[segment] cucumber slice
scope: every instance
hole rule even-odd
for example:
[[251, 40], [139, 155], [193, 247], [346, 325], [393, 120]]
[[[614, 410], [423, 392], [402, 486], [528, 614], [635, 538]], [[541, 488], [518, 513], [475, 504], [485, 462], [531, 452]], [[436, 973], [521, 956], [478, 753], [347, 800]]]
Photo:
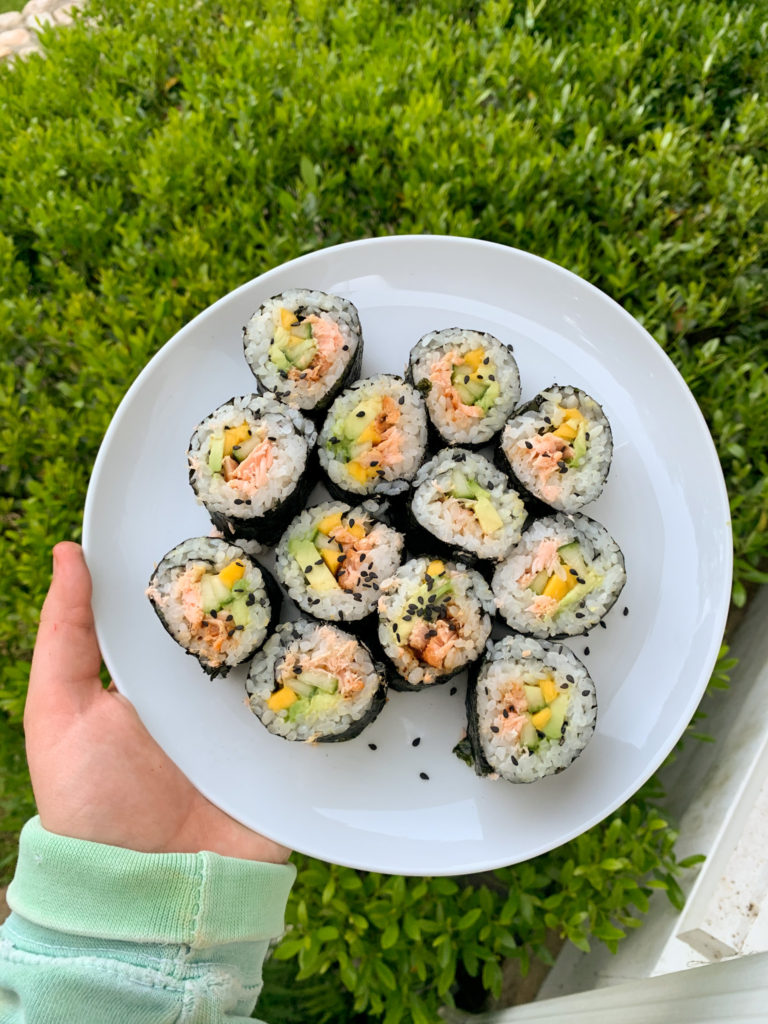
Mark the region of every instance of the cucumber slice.
[[336, 692], [338, 688], [338, 679], [329, 673], [322, 671], [313, 671], [304, 671], [301, 676], [301, 682], [307, 684], [325, 692], [331, 694]]
[[246, 603], [247, 598], [243, 595], [237, 595], [227, 607], [228, 612], [233, 615], [233, 623], [237, 626], [247, 626], [250, 622], [250, 611]]
[[529, 719], [522, 728], [520, 735], [520, 740], [521, 744], [530, 749], [535, 749], [539, 744], [539, 737], [536, 729]]
[[208, 465], [211, 472], [216, 473], [221, 473], [224, 450], [224, 435], [214, 435], [211, 437], [208, 461]]
[[305, 681], [303, 675], [300, 677], [292, 677], [283, 683], [301, 697], [311, 697], [315, 691], [315, 687]]
[[535, 713], [546, 706], [546, 702], [542, 696], [540, 688], [536, 685], [523, 684], [528, 704], [528, 712]]
[[532, 590], [535, 594], [540, 595], [542, 594], [546, 586], [549, 577], [547, 571], [543, 570], [537, 574], [528, 586], [528, 589]]
[[470, 499], [474, 497], [474, 490], [472, 484], [461, 470], [454, 468], [452, 472], [451, 492], [453, 497]]
[[230, 600], [232, 595], [230, 589], [216, 576], [207, 574], [201, 578], [200, 584], [202, 605], [205, 612], [209, 613], [213, 610], [217, 610]]

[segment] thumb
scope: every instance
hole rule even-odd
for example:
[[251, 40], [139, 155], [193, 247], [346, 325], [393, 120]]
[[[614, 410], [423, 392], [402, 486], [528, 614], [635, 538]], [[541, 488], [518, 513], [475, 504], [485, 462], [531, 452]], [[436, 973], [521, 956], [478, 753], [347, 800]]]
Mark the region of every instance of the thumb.
[[53, 712], [78, 712], [102, 689], [99, 675], [101, 660], [91, 607], [91, 579], [80, 545], [68, 542], [57, 544], [53, 551], [54, 570], [52, 582], [41, 612], [40, 621], [32, 662], [25, 718], [44, 707]]

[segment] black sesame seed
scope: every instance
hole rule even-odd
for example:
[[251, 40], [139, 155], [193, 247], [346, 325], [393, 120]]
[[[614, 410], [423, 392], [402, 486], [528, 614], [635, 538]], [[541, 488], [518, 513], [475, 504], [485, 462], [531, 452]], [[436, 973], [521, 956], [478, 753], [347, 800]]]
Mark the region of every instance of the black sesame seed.
[[342, 346], [342, 350], [344, 351], [348, 351], [349, 349], [349, 345], [345, 344]]
[[590, 434], [589, 432], [585, 432], [585, 439], [588, 440], [590, 439]]
[[416, 737], [412, 742], [412, 746], [415, 747], [419, 746], [420, 742], [420, 737]]
[[502, 712], [504, 718], [508, 718], [509, 716], [509, 712], [505, 707]]
[[234, 627], [236, 631], [241, 631], [245, 629], [244, 625], [240, 624]]
[[489, 365], [490, 361], [490, 359], [487, 355], [483, 360], [483, 365]]
[[227, 637], [231, 639], [234, 634], [235, 630], [234, 629], [227, 631]]
[[588, 690], [583, 690], [582, 692], [582, 696], [586, 697], [590, 696], [590, 691]]
[[573, 683], [574, 679], [572, 675], [570, 674], [566, 674], [566, 677], [565, 677], [568, 682]]
[[398, 403], [399, 405], [403, 405], [405, 402], [405, 396], [400, 396], [398, 399]]
[[585, 584], [585, 580], [579, 576], [577, 576], [577, 583], [584, 585]]
[[368, 745], [370, 750], [375, 750], [377, 749], [377, 745], [374, 743], [369, 743]]
[[489, 690], [487, 686], [486, 687], [485, 685], [484, 690], [486, 696], [489, 696]]
[[429, 776], [428, 774], [424, 772], [420, 772], [420, 778], [423, 780], [429, 780]]
[[526, 448], [529, 449], [529, 450], [533, 448], [533, 446], [531, 442], [526, 440], [525, 443]]
[[492, 725], [490, 728], [492, 733], [499, 733], [499, 727]]
[[622, 613], [625, 617], [626, 616], [629, 614], [629, 610], [628, 607], [625, 606], [623, 609]]
[[586, 646], [583, 653], [588, 656], [590, 653], [590, 648], [587, 646]]
[[510, 755], [510, 758], [513, 764], [513, 765], [517, 766], [518, 764], [518, 760], [512, 755]]
[[602, 620], [601, 620], [599, 624], [603, 629], [607, 629], [606, 623]]
[[243, 499], [237, 498], [235, 499], [234, 500], [234, 504], [237, 505], [241, 505], [244, 503]]
[[312, 568], [311, 564], [310, 566], [305, 567], [303, 571], [304, 571], [305, 575], [307, 575], [311, 574], [313, 566]]
[[569, 570], [570, 574], [578, 577], [578, 571], [572, 568], [570, 569]]
[[488, 380], [492, 382], [493, 382], [496, 380], [495, 375], [491, 374], [488, 375]]
[[546, 423], [549, 425], [551, 425], [551, 420], [548, 416], [544, 416], [543, 418], [545, 423]]
[[449, 691], [449, 695], [452, 696], [456, 694], [457, 692], [457, 687], [453, 686]]
[[576, 612], [575, 615], [575, 617], [580, 619], [583, 618], [584, 618], [584, 613], [580, 612]]
[[209, 613], [212, 618], [216, 619], [217, 617], [217, 610], [213, 609], [209, 612]]
[[357, 418], [361, 418], [365, 416], [365, 410], [361, 410], [355, 413]]
[[232, 614], [228, 614], [226, 617], [226, 621], [228, 621], [229, 622], [234, 620], [234, 616]]

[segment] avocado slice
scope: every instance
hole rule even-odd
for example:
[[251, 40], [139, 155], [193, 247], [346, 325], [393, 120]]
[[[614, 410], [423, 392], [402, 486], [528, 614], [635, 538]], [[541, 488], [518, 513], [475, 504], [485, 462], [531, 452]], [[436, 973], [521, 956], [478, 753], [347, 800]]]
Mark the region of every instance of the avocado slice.
[[491, 407], [496, 403], [500, 395], [500, 387], [497, 379], [489, 382], [487, 389], [475, 404], [485, 412], [488, 412]]
[[551, 740], [555, 740], [560, 738], [562, 726], [565, 720], [568, 708], [570, 697], [567, 692], [563, 692], [548, 706], [553, 714], [542, 731], [547, 738]]
[[583, 420], [579, 423], [577, 433], [571, 445], [574, 453], [569, 463], [570, 467], [577, 468], [585, 457], [587, 449], [586, 430], [586, 424]]
[[290, 553], [298, 564], [305, 576], [308, 586], [318, 591], [325, 592], [340, 589], [336, 580], [326, 565], [315, 545], [306, 538], [289, 540], [288, 548]]
[[335, 693], [338, 688], [338, 678], [327, 672], [319, 671], [304, 671], [301, 675], [301, 682], [328, 693]]
[[269, 351], [269, 357], [271, 362], [279, 369], [287, 373], [291, 369], [292, 365], [285, 353], [274, 341], [270, 346]]
[[245, 595], [238, 594], [227, 607], [228, 612], [233, 615], [233, 621], [234, 625], [238, 625], [247, 626], [250, 622], [250, 611], [246, 603], [247, 599]]
[[480, 496], [474, 502], [474, 513], [484, 533], [489, 534], [496, 532], [503, 527], [503, 522], [489, 496]]
[[377, 417], [381, 408], [380, 399], [376, 398], [362, 400], [346, 417], [343, 422], [342, 431], [345, 437], [351, 440], [356, 440], [363, 432]]

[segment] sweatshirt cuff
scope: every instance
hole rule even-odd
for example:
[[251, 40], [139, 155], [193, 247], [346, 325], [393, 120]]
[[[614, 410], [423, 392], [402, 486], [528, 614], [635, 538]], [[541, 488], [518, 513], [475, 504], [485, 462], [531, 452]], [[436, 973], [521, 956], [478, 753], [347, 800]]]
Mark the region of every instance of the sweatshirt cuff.
[[16, 913], [37, 925], [72, 934], [135, 942], [190, 945], [194, 949], [227, 943], [271, 939], [283, 933], [286, 902], [297, 871], [293, 865], [278, 865], [225, 857], [211, 852], [152, 854], [60, 836], [45, 830], [36, 816], [21, 831], [17, 869], [7, 894], [8, 905]]

